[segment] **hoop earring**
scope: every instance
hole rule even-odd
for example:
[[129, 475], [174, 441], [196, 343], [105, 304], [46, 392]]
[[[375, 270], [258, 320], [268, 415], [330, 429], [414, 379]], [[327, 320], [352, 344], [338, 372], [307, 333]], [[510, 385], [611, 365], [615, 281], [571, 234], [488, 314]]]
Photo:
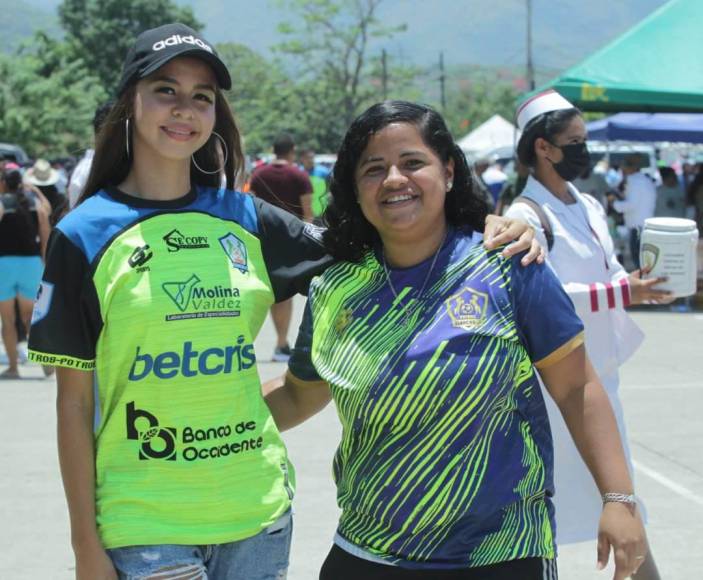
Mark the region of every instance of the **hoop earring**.
[[212, 171], [206, 171], [200, 167], [195, 159], [194, 154], [191, 156], [192, 162], [198, 170], [205, 174], [210, 175], [217, 174], [221, 172], [225, 169], [228, 158], [228, 150], [227, 145], [224, 139], [221, 135], [214, 131], [211, 133], [216, 136], [220, 141], [223, 147], [224, 151], [224, 159], [222, 167]]
[[130, 154], [130, 147], [129, 140], [130, 142], [129, 129], [129, 118], [128, 118], [126, 119], [125, 120], [125, 144], [127, 157], [129, 160]]

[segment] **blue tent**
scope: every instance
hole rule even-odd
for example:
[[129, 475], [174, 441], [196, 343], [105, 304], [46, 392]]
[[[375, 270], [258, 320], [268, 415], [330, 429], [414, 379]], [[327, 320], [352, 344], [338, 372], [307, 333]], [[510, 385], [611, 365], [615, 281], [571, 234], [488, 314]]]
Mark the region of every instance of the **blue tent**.
[[657, 141], [681, 142], [690, 143], [703, 143], [703, 114], [657, 113], [653, 114], [637, 113], [621, 113], [596, 121], [587, 124], [589, 139], [598, 140]]

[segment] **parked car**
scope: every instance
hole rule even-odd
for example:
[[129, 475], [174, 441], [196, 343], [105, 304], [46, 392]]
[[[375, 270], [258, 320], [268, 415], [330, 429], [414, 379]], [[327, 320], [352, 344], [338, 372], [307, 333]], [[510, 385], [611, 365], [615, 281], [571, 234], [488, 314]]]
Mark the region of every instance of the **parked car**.
[[0, 159], [9, 160], [13, 161], [22, 166], [26, 165], [30, 162], [30, 158], [22, 148], [21, 146], [15, 144], [5, 143], [0, 143]]

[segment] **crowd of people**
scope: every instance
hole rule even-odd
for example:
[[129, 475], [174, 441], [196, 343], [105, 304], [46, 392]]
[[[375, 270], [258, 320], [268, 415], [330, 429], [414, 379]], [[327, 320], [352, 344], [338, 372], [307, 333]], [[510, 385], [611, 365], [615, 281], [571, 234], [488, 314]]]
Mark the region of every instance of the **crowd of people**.
[[[691, 162], [685, 157], [671, 166], [660, 160], [655, 170], [644, 171], [646, 165], [644, 156], [638, 153], [626, 154], [621, 164], [611, 164], [605, 159], [590, 163], [572, 181], [577, 190], [588, 194], [599, 202], [606, 212], [610, 234], [616, 241], [618, 260], [639, 267], [639, 235], [645, 219], [652, 217], [666, 217], [683, 218], [695, 220], [703, 237], [703, 162]], [[473, 163], [476, 173], [485, 189], [487, 198], [498, 215], [504, 215], [514, 200], [519, 197], [527, 182], [529, 167], [524, 166], [517, 157], [507, 163], [503, 160], [491, 160], [484, 157]]]
[[[294, 476], [281, 435], [334, 401], [343, 429], [333, 467], [341, 518], [320, 579], [556, 579], [556, 545], [598, 538], [598, 565], [605, 566], [612, 548], [616, 580], [660, 578], [644, 530], [644, 511], [635, 493], [622, 407], [618, 395], [618, 369], [643, 339], [624, 309], [631, 304], [672, 302], [659, 283], [622, 267], [612, 237], [615, 212], [622, 213], [634, 262], [643, 219], [652, 215], [686, 216], [692, 203], [703, 220], [703, 168], [689, 181], [687, 198], [675, 171], [662, 166], [659, 189], [633, 156], [624, 161], [621, 181], [612, 187], [590, 164], [582, 113], [552, 91], [527, 101], [516, 113], [521, 130], [514, 177], [485, 160], [473, 171], [437, 111], [411, 102], [389, 101], [371, 106], [349, 126], [332, 169], [317, 165], [312, 149], [297, 151], [294, 138], [284, 132], [273, 141], [274, 160], [249, 167], [236, 121], [222, 92], [232, 86], [230, 72], [209, 43], [183, 24], [170, 24], [141, 33], [128, 54], [114, 100], [95, 111], [95, 142], [69, 176], [42, 159], [26, 169], [4, 162], [0, 211], [0, 313], [8, 366], [1, 378], [17, 379], [22, 333], [29, 331], [29, 358], [57, 376], [58, 455], [69, 509], [77, 579], [154, 578], [285, 579], [290, 549]], [[285, 376], [262, 386], [253, 343], [269, 311], [278, 334], [273, 360], [289, 363]], [[292, 296], [309, 295], [294, 348], [288, 343]]]

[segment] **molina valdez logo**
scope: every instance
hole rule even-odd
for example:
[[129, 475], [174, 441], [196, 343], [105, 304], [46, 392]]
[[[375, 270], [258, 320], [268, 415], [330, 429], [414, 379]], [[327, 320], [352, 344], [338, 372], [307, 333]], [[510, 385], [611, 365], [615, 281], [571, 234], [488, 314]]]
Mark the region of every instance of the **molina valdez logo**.
[[235, 317], [240, 316], [240, 293], [239, 288], [220, 285], [206, 286], [201, 286], [201, 280], [196, 274], [192, 274], [189, 279], [183, 282], [167, 282], [161, 285], [164, 291], [179, 310], [179, 314], [170, 314], [166, 316], [166, 321], [180, 320], [198, 318]]
[[[176, 452], [177, 430], [171, 427], [160, 427], [157, 418], [151, 413], [136, 408], [134, 402], [129, 402], [126, 407], [126, 421], [127, 439], [140, 441], [139, 460], [160, 459], [171, 461], [176, 461]], [[137, 426], [138, 421], [143, 426], [147, 426], [147, 430], [140, 430]]]
[[198, 249], [209, 248], [208, 238], [204, 236], [184, 236], [178, 229], [174, 229], [162, 237], [168, 247], [168, 252], [177, 252], [183, 249]]

